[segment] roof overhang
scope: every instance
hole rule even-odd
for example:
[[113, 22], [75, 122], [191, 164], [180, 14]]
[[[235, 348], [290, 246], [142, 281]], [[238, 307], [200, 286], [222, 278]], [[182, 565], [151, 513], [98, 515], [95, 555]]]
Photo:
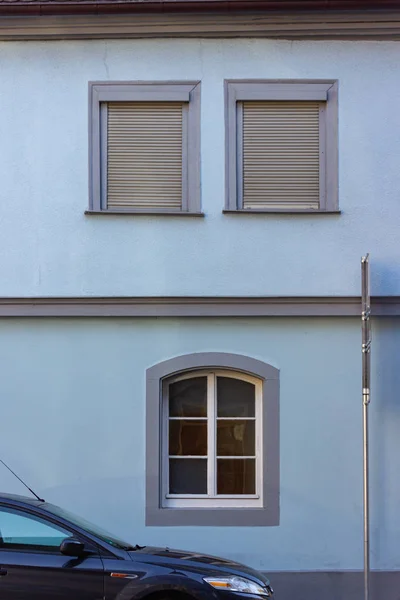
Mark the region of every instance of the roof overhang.
[[51, 1], [0, 0], [0, 40], [92, 39], [167, 38], [195, 37], [212, 38], [248, 37], [286, 39], [355, 39], [400, 40], [400, 0], [112, 0], [65, 0]]
[[86, 15], [127, 14], [149, 12], [213, 12], [252, 11], [277, 12], [308, 11], [325, 12], [340, 11], [391, 10], [400, 9], [400, 0], [395, 0], [0, 0], [0, 15], [9, 16], [24, 16]]

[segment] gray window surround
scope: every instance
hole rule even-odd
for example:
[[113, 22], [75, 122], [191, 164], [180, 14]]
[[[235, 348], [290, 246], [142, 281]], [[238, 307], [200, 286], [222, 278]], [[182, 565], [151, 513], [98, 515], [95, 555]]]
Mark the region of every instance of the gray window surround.
[[[146, 374], [146, 526], [278, 526], [280, 517], [279, 500], [279, 370], [268, 364], [248, 356], [217, 352], [204, 352], [175, 357], [157, 364], [147, 369]], [[263, 381], [263, 446], [264, 450], [263, 473], [263, 492], [264, 506], [260, 508], [162, 508], [161, 487], [161, 470], [162, 466], [161, 445], [161, 424], [162, 380], [177, 374], [204, 368], [222, 368], [253, 375]]]
[[[200, 177], [200, 81], [159, 81], [155, 82], [147, 81], [121, 81], [103, 82], [89, 82], [89, 207], [84, 214], [125, 215], [152, 215], [185, 216], [203, 216], [201, 212]], [[105, 207], [106, 168], [104, 162], [104, 150], [106, 142], [104, 113], [101, 109], [101, 104], [109, 101], [117, 102], [119, 101], [164, 102], [169, 101], [188, 102], [188, 111], [186, 133], [186, 151], [183, 156], [183, 206], [181, 211], [162, 209], [145, 209], [141, 210], [125, 209], [112, 210]]]
[[[226, 184], [225, 213], [248, 214], [340, 214], [338, 203], [338, 80], [225, 80], [225, 118], [226, 168], [225, 180]], [[272, 209], [252, 210], [239, 208], [238, 185], [241, 181], [237, 160], [238, 150], [238, 131], [237, 102], [248, 100], [301, 101], [317, 101], [326, 102], [326, 106], [324, 118], [325, 128], [325, 143], [322, 149], [325, 157], [321, 170], [323, 174], [323, 186], [325, 194], [321, 194], [321, 204], [318, 210], [283, 210]]]

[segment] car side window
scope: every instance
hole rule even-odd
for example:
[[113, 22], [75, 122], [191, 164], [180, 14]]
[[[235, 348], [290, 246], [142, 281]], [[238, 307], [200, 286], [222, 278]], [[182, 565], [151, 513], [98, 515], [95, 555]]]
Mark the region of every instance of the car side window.
[[32, 551], [36, 550], [43, 551], [56, 551], [63, 540], [73, 535], [66, 530], [37, 516], [10, 508], [0, 507], [0, 549]]

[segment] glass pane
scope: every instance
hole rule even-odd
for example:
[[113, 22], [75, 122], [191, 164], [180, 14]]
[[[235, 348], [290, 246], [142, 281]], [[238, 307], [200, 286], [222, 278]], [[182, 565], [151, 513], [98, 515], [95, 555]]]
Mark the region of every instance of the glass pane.
[[179, 381], [169, 385], [169, 415], [172, 417], [207, 417], [207, 377], [203, 376]]
[[217, 420], [217, 456], [255, 456], [255, 421], [229, 420]]
[[217, 391], [218, 417], [255, 417], [255, 387], [253, 384], [237, 379], [226, 377], [217, 377]]
[[68, 521], [73, 525], [86, 530], [89, 533], [101, 539], [109, 544], [118, 548], [124, 548], [132, 544], [122, 540], [96, 524], [94, 524], [79, 516], [55, 505], [50, 504], [46, 501], [46, 511], [51, 513]]
[[72, 534], [59, 527], [35, 517], [26, 515], [10, 509], [2, 509], [0, 512], [0, 534], [1, 546], [12, 548], [29, 547], [33, 546], [38, 547], [46, 547], [58, 548], [62, 541]]
[[170, 459], [169, 464], [169, 493], [174, 494], [207, 494], [207, 459]]
[[217, 464], [217, 494], [239, 495], [244, 494], [256, 494], [255, 475], [255, 459], [218, 459]]
[[169, 420], [169, 454], [172, 455], [186, 456], [190, 455], [195, 456], [200, 456], [207, 455], [207, 420], [191, 420], [187, 421], [183, 420]]

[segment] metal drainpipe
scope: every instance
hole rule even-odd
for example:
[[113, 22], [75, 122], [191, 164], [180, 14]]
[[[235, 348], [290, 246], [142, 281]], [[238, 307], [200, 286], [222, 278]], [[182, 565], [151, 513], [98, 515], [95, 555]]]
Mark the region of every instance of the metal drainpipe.
[[369, 256], [368, 254], [361, 259], [362, 291], [362, 388], [363, 410], [363, 486], [364, 532], [364, 600], [369, 600], [370, 596], [370, 539], [369, 532], [370, 528], [369, 515], [369, 440], [368, 417], [368, 411], [370, 400], [370, 364], [371, 338], [370, 317], [371, 311], [370, 304], [369, 275]]

